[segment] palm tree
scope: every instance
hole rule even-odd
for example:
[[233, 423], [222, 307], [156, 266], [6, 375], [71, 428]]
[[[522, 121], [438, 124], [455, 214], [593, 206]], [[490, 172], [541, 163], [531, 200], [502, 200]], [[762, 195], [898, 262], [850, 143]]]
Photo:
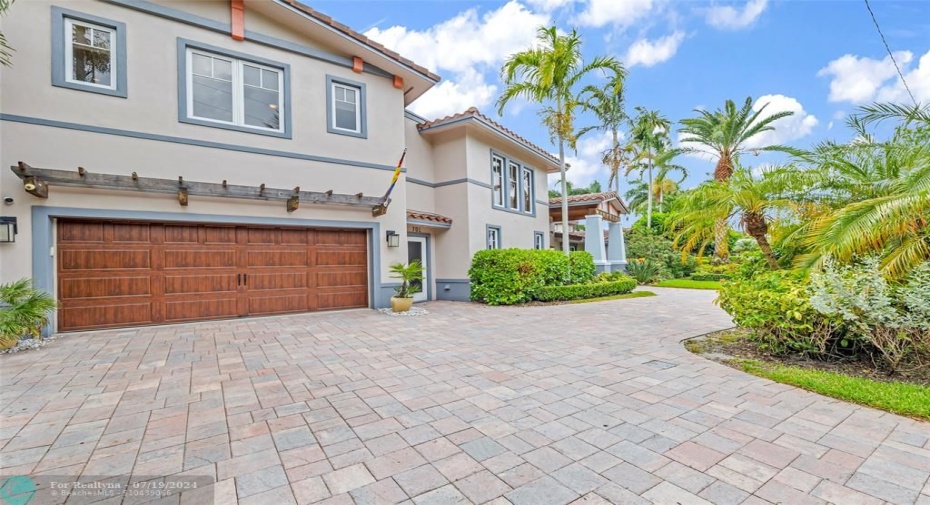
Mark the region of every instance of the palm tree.
[[[545, 105], [540, 115], [550, 134], [550, 138], [558, 143], [562, 191], [567, 196], [565, 160], [565, 143], [574, 148], [576, 137], [574, 133], [574, 115], [580, 104], [575, 89], [583, 77], [594, 70], [601, 69], [616, 74], [625, 71], [614, 57], [599, 56], [586, 63], [581, 52], [581, 41], [576, 29], [566, 35], [558, 34], [556, 26], [540, 27], [537, 33], [537, 46], [511, 55], [505, 62], [501, 71], [505, 88], [497, 101], [498, 113], [502, 114], [507, 103], [518, 97]], [[562, 198], [562, 230], [568, 230], [568, 198]], [[569, 244], [567, 240], [563, 242], [563, 253], [569, 255]]]
[[631, 162], [630, 150], [621, 145], [619, 139], [619, 129], [628, 119], [625, 110], [623, 93], [626, 71], [621, 66], [621, 71], [617, 71], [602, 87], [591, 85], [586, 86], [581, 92], [583, 99], [581, 103], [584, 108], [591, 111], [599, 121], [599, 125], [583, 128], [578, 133], [578, 137], [592, 130], [603, 131], [610, 131], [612, 138], [611, 146], [603, 154], [602, 161], [609, 170], [608, 186], [613, 186], [614, 191], [620, 194], [620, 167]]
[[[687, 168], [673, 163], [674, 158], [679, 154], [679, 150], [670, 149], [661, 152], [655, 159], [655, 164], [656, 172], [654, 184], [653, 183], [655, 197], [658, 202], [659, 212], [663, 212], [663, 204], [665, 195], [678, 190], [678, 185], [682, 183], [688, 176]], [[676, 180], [670, 179], [668, 176], [671, 171], [678, 171], [682, 176]]]
[[[2, 32], [0, 32], [0, 65], [5, 66], [11, 66], [13, 48], [8, 43]], [[10, 8], [15, 0], [0, 0], [0, 16], [4, 15]]]
[[[857, 134], [856, 140], [847, 144], [825, 143], [800, 158], [811, 166], [806, 172], [814, 179], [811, 197], [832, 209], [815, 217], [802, 230], [803, 242], [811, 250], [797, 259], [800, 266], [816, 266], [828, 255], [844, 262], [870, 254], [881, 254], [883, 267], [890, 277], [903, 277], [921, 262], [930, 260], [930, 108], [910, 108], [884, 104], [862, 108], [850, 121]], [[892, 138], [886, 142], [876, 142], [864, 129], [870, 124], [881, 120], [897, 118], [899, 123]]]
[[[668, 133], [671, 124], [669, 120], [655, 110], [649, 110], [642, 107], [636, 107], [637, 115], [632, 119], [631, 136], [632, 147], [636, 153], [635, 157], [639, 163], [639, 169], [647, 171], [648, 175], [647, 187], [653, 188], [653, 169], [658, 158], [666, 156], [666, 152], [671, 151]], [[647, 193], [647, 227], [651, 229], [651, 223], [653, 203], [652, 190]], [[635, 168], [631, 166], [628, 172]]]
[[[682, 125], [679, 131], [682, 144], [694, 144], [682, 149], [686, 151], [701, 152], [715, 156], [717, 160], [714, 172], [714, 181], [724, 183], [729, 179], [740, 156], [748, 152], [777, 151], [795, 153], [791, 148], [779, 145], [771, 145], [752, 147], [748, 145], [753, 137], [764, 132], [774, 130], [773, 123], [779, 119], [792, 115], [793, 112], [785, 111], [763, 116], [768, 103], [753, 113], [752, 106], [752, 97], [747, 97], [742, 107], [738, 110], [733, 100], [726, 100], [724, 108], [713, 111], [695, 110], [699, 116], [680, 120]], [[715, 234], [715, 256], [722, 261], [726, 261], [728, 257], [728, 247], [726, 236], [728, 227], [725, 220], [717, 223]]]
[[642, 180], [636, 180], [630, 182], [630, 187], [624, 195], [627, 200], [627, 203], [630, 209], [638, 213], [644, 212], [649, 196], [649, 188], [648, 183]]
[[790, 207], [792, 201], [785, 197], [785, 193], [793, 184], [794, 171], [782, 168], [771, 167], [763, 169], [760, 176], [755, 176], [751, 170], [737, 166], [727, 181], [709, 181], [681, 195], [677, 202], [678, 210], [669, 218], [670, 228], [679, 230], [675, 242], [681, 245], [683, 251], [702, 250], [711, 242], [716, 240], [716, 223], [738, 217], [740, 225], [758, 244], [770, 268], [775, 269], [779, 267], [767, 236], [773, 215], [777, 210]]

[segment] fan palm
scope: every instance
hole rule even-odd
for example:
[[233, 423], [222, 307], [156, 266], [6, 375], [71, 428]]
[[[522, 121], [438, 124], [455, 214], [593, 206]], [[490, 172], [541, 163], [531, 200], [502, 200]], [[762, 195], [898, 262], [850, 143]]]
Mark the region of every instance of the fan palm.
[[[563, 196], [567, 193], [565, 170], [565, 143], [573, 148], [575, 142], [574, 127], [574, 116], [580, 104], [575, 89], [586, 74], [599, 69], [616, 74], [624, 73], [623, 68], [615, 58], [601, 56], [593, 58], [589, 63], [584, 61], [581, 49], [582, 42], [576, 30], [564, 35], [558, 34], [556, 26], [538, 28], [536, 47], [515, 53], [508, 57], [501, 70], [504, 89], [496, 104], [500, 115], [512, 99], [519, 98], [546, 105], [539, 113], [550, 134], [550, 138], [558, 143], [562, 191]], [[562, 229], [568, 229], [568, 201], [562, 198]], [[569, 254], [569, 242], [563, 241], [563, 252]]]
[[620, 144], [619, 129], [628, 119], [626, 112], [623, 94], [626, 71], [621, 66], [621, 71], [617, 71], [602, 87], [591, 85], [586, 86], [581, 92], [582, 100], [582, 107], [593, 112], [600, 124], [582, 129], [577, 133], [579, 137], [591, 130], [606, 131], [611, 132], [611, 146], [603, 153], [602, 161], [609, 171], [608, 187], [613, 186], [614, 191], [620, 194], [620, 167], [631, 162], [630, 151]]
[[[681, 119], [682, 126], [679, 131], [682, 144], [688, 144], [683, 150], [708, 154], [717, 158], [713, 179], [718, 182], [726, 182], [731, 176], [740, 156], [747, 152], [776, 151], [795, 153], [793, 149], [780, 145], [751, 146], [751, 139], [764, 132], [774, 130], [773, 122], [790, 115], [794, 112], [786, 111], [764, 115], [768, 103], [753, 112], [752, 97], [747, 97], [742, 107], [738, 109], [732, 100], [727, 100], [723, 108], [714, 111], [696, 110], [698, 117]], [[726, 236], [727, 232], [727, 222], [720, 221], [715, 232], [715, 255], [724, 262], [728, 256]]]
[[750, 169], [737, 166], [727, 182], [709, 181], [680, 196], [677, 202], [678, 210], [669, 217], [670, 228], [679, 230], [676, 239], [676, 244], [681, 244], [683, 251], [702, 250], [716, 238], [716, 223], [721, 220], [728, 221], [732, 218], [738, 218], [740, 227], [757, 242], [770, 268], [775, 269], [779, 268], [768, 237], [772, 216], [777, 210], [791, 206], [791, 201], [784, 196], [787, 189], [792, 186], [794, 172], [786, 169], [770, 167], [762, 170], [760, 175], [754, 175]]

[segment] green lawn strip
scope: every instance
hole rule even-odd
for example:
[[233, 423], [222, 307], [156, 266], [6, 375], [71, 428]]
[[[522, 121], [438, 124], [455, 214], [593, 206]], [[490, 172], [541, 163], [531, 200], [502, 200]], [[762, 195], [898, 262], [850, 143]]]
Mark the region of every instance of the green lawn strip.
[[909, 383], [876, 381], [865, 378], [848, 376], [842, 374], [782, 365], [773, 365], [754, 360], [733, 360], [746, 372], [778, 382], [792, 385], [827, 396], [919, 419], [930, 420], [930, 387]]
[[698, 281], [687, 279], [671, 279], [669, 280], [665, 280], [655, 284], [656, 287], [684, 288], [689, 289], [711, 289], [715, 290], [720, 289], [721, 285], [720, 281]]
[[655, 296], [655, 293], [648, 291], [635, 291], [633, 292], [617, 295], [603, 297], [584, 299], [572, 300], [567, 303], [575, 304], [604, 301], [633, 298]]

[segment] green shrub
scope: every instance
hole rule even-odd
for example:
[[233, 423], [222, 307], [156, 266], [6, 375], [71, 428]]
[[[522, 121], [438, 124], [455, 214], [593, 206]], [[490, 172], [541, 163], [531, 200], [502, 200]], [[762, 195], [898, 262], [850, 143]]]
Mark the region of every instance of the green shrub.
[[621, 271], [615, 271], [613, 272], [604, 272], [596, 276], [593, 280], [593, 282], [611, 282], [624, 279], [630, 277]]
[[20, 338], [28, 336], [38, 338], [41, 334], [41, 330], [48, 322], [51, 314], [56, 308], [56, 303], [53, 297], [47, 293], [33, 288], [30, 279], [23, 279], [9, 283], [0, 285], [0, 349], [4, 349], [14, 346]]
[[696, 258], [688, 254], [683, 261], [682, 254], [674, 248], [673, 241], [662, 235], [633, 230], [628, 236], [626, 241], [628, 258], [651, 260], [659, 266], [659, 278], [664, 279], [686, 277], [695, 271], [698, 266]]
[[596, 268], [594, 262], [593, 257], [590, 253], [583, 251], [574, 251], [569, 254], [570, 270], [570, 284], [578, 284], [590, 282], [594, 277], [596, 272]]
[[636, 281], [632, 277], [624, 276], [625, 278], [607, 282], [595, 282], [583, 284], [576, 284], [561, 286], [549, 286], [538, 289], [535, 294], [535, 298], [540, 301], [562, 301], [589, 298], [593, 298], [623, 294], [631, 292], [637, 285]]
[[727, 280], [731, 277], [727, 274], [717, 273], [702, 273], [698, 272], [691, 275], [689, 279], [696, 281], [720, 281]]
[[637, 281], [641, 284], [646, 284], [651, 283], [659, 279], [660, 266], [650, 259], [635, 259], [629, 261], [627, 265], [627, 272]]
[[826, 317], [814, 309], [810, 302], [807, 281], [799, 276], [783, 272], [769, 272], [750, 279], [737, 279], [724, 283], [719, 291], [718, 304], [731, 315], [737, 325], [751, 329], [763, 345], [775, 351], [795, 350], [824, 355], [833, 352], [838, 345], [842, 347], [842, 332], [835, 318]]

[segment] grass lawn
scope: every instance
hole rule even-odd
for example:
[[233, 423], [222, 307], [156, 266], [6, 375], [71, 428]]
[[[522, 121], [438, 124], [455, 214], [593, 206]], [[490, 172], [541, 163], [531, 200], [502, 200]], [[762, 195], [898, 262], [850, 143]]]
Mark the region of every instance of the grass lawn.
[[710, 289], [715, 290], [720, 289], [721, 285], [720, 281], [698, 281], [687, 279], [672, 279], [661, 281], [655, 284], [656, 287], [687, 288], [688, 289]]
[[574, 300], [567, 302], [573, 304], [605, 301], [632, 298], [648, 297], [655, 296], [655, 293], [648, 291], [635, 291], [629, 293], [595, 298]]
[[807, 369], [798, 367], [771, 364], [756, 360], [746, 359], [731, 362], [746, 372], [778, 382], [795, 386], [827, 396], [919, 419], [930, 420], [930, 387], [910, 383], [874, 381], [866, 378], [849, 376], [837, 373]]

